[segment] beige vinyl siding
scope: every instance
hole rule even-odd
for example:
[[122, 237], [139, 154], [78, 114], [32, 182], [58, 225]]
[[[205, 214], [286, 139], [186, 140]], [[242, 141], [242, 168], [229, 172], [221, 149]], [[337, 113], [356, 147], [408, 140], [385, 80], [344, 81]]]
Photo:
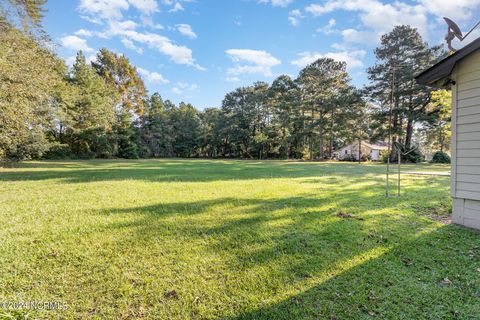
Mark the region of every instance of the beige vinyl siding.
[[459, 141], [457, 144], [457, 148], [460, 149], [474, 149], [479, 148], [480, 144], [480, 140], [469, 140], [471, 141], [466, 140], [464, 141]]
[[469, 116], [479, 114], [479, 111], [477, 106], [474, 106], [470, 107], [466, 107], [457, 109], [457, 113], [459, 117], [464, 116]]
[[463, 182], [468, 183], [473, 183], [480, 184], [480, 175], [470, 174], [461, 174], [457, 172], [457, 183]]
[[457, 169], [464, 166], [478, 166], [480, 163], [480, 158], [471, 158], [457, 157]]
[[[477, 89], [480, 85], [480, 79], [472, 80], [467, 82], [459, 83], [457, 85], [458, 91], [459, 93], [463, 93], [468, 91]], [[468, 93], [467, 92], [466, 97], [468, 97]]]
[[458, 116], [457, 119], [457, 124], [469, 124], [480, 123], [480, 113], [476, 114], [475, 114], [464, 116]]
[[452, 167], [452, 195], [456, 198], [468, 199], [468, 208], [465, 207], [466, 203], [462, 204], [463, 219], [472, 219], [480, 221], [480, 50], [463, 59], [458, 65], [454, 73], [456, 84], [452, 89], [454, 101], [452, 118], [452, 127], [455, 128], [452, 143]]
[[480, 184], [476, 183], [472, 183], [462, 182], [458, 181], [458, 177], [457, 180], [457, 192], [460, 191], [476, 192], [480, 192]]
[[458, 123], [458, 119], [457, 121], [457, 133], [469, 133], [480, 132], [480, 128], [479, 123], [475, 123], [465, 124]]
[[480, 139], [480, 132], [465, 132], [461, 133], [458, 133], [457, 136], [457, 142], [468, 141], [479, 141]]
[[475, 166], [475, 165], [471, 166], [461, 166], [458, 168], [457, 169], [457, 174], [466, 174], [473, 175], [478, 174], [479, 171], [480, 173], [480, 165]]
[[[453, 209], [454, 213], [452, 217], [452, 222], [459, 224], [469, 227], [473, 228], [480, 229], [480, 201], [471, 200], [463, 198], [453, 198]], [[470, 196], [468, 192], [463, 193], [466, 197]]]

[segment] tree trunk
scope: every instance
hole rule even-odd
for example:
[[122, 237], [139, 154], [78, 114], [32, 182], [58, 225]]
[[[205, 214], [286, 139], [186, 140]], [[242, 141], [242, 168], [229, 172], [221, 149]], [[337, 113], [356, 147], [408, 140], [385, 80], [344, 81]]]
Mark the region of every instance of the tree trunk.
[[60, 123], [59, 132], [58, 140], [62, 142], [62, 141], [63, 125], [61, 124]]
[[440, 133], [439, 137], [440, 147], [441, 150], [440, 150], [443, 154], [444, 150], [444, 139], [443, 128], [441, 127], [439, 131]]
[[358, 149], [359, 147], [358, 154], [358, 162], [360, 165], [361, 161], [361, 141], [359, 138], [358, 143]]
[[310, 160], [311, 162], [314, 158], [313, 151], [313, 140], [311, 136], [309, 139], [309, 148], [310, 156]]
[[333, 128], [334, 126], [334, 115], [335, 117], [334, 109], [332, 109], [332, 116], [330, 128], [330, 134], [329, 151], [329, 158], [332, 159], [333, 154], [333, 150], [334, 132]]
[[406, 133], [405, 145], [405, 149], [408, 153], [409, 149], [410, 151], [411, 145], [413, 134], [413, 120], [409, 117], [407, 124]]

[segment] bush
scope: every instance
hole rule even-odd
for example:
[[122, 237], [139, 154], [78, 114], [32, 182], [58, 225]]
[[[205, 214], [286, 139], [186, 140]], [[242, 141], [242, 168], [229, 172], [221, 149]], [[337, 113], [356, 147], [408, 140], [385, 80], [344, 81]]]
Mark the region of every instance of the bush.
[[[402, 163], [420, 163], [422, 160], [422, 155], [418, 149], [414, 149], [413, 151], [408, 152], [408, 154], [402, 154]], [[385, 151], [381, 153], [381, 158], [380, 158], [382, 162], [386, 163], [388, 158], [390, 154]], [[390, 159], [391, 162], [395, 162], [395, 164], [398, 160], [397, 153], [395, 151]], [[402, 150], [402, 153], [404, 153], [404, 150]]]
[[139, 159], [138, 150], [136, 145], [132, 144], [130, 145], [120, 149], [119, 152], [119, 157], [126, 159]]
[[352, 162], [357, 161], [353, 155], [349, 154], [348, 155], [344, 155], [340, 160], [341, 161]]
[[61, 160], [70, 159], [72, 156], [69, 145], [67, 144], [62, 144], [58, 143], [51, 146], [49, 150], [44, 154], [43, 158], [49, 160]]
[[380, 154], [380, 161], [384, 163], [387, 163], [387, 161], [390, 155], [390, 152], [386, 151], [382, 151]]
[[417, 147], [416, 149], [415, 149], [407, 154], [408, 155], [402, 155], [402, 162], [409, 163], [419, 163], [422, 161], [423, 157]]
[[443, 152], [439, 151], [437, 151], [433, 156], [431, 163], [438, 163], [449, 164], [451, 163], [451, 159], [449, 155]]

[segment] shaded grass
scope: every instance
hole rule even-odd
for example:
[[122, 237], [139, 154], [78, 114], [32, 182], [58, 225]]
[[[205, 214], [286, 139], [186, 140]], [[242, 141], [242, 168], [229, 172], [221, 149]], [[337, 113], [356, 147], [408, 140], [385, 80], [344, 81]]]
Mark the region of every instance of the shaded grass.
[[[402, 198], [384, 198], [384, 166], [372, 164], [234, 161], [164, 160], [147, 161], [26, 162], [12, 168], [0, 169], [0, 273], [0, 301], [60, 301], [68, 303], [68, 310], [0, 310], [0, 314], [38, 318], [199, 319], [366, 319], [374, 317], [392, 319], [475, 319], [480, 313], [480, 261], [479, 233], [454, 226], [446, 226], [427, 217], [433, 212], [444, 212], [449, 206], [449, 177], [404, 176]], [[405, 171], [448, 171], [446, 166], [404, 166]], [[441, 284], [446, 277], [452, 284]]]

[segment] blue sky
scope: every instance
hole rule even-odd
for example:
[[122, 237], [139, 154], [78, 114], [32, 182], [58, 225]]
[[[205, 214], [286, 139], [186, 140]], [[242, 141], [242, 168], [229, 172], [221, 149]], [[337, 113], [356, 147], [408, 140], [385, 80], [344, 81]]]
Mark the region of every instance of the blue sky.
[[[443, 16], [453, 18], [465, 32], [480, 19], [480, 0], [419, 0], [415, 1], [339, 0], [158, 0], [49, 0], [47, 4], [48, 11], [45, 21], [46, 30], [57, 44], [57, 52], [71, 64], [77, 50], [82, 49], [88, 58], [93, 59], [97, 50], [103, 47], [127, 55], [142, 75], [150, 93], [158, 92], [165, 98], [177, 103], [181, 101], [190, 102], [198, 108], [219, 107], [225, 94], [239, 86], [249, 85], [258, 80], [270, 82], [277, 76], [285, 74], [295, 77], [303, 66], [323, 56], [346, 61], [354, 84], [360, 86], [366, 83], [365, 69], [374, 63], [373, 51], [381, 35], [399, 24], [409, 24], [418, 28], [426, 40], [432, 45], [441, 43], [446, 32]], [[474, 31], [470, 40], [480, 36], [480, 32]]]

